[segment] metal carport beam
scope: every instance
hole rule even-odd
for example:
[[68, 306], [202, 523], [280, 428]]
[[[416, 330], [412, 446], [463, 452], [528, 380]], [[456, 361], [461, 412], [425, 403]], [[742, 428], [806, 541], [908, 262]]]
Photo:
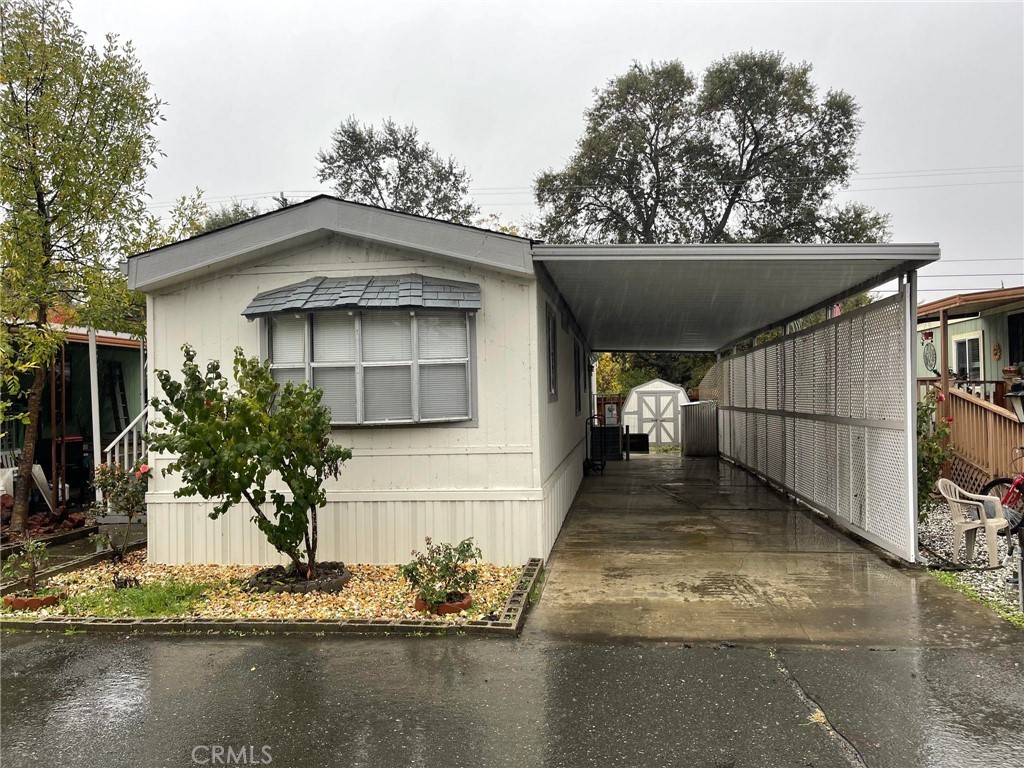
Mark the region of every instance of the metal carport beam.
[[716, 352], [768, 328], [775, 327], [940, 259], [939, 244], [854, 244], [556, 245], [534, 244], [533, 259], [549, 273], [595, 351], [661, 351]]

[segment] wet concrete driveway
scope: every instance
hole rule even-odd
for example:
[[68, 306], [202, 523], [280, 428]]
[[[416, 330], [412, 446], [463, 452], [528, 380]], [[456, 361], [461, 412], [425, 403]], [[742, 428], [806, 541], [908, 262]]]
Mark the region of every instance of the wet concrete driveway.
[[519, 640], [463, 637], [156, 637], [2, 634], [0, 694], [0, 760], [5, 768], [64, 766], [154, 768], [204, 765], [549, 767], [840, 768], [966, 768], [1024, 765], [1024, 683], [1022, 634], [923, 575], [896, 570], [726, 467], [654, 456], [587, 481], [551, 560], [547, 589]]
[[1020, 642], [1021, 634], [976, 603], [947, 589], [923, 571], [896, 568], [807, 512], [789, 503], [745, 472], [716, 459], [680, 459], [678, 455], [655, 454], [608, 465], [604, 475], [586, 478], [550, 557], [543, 599], [529, 621], [529, 632], [574, 639], [667, 640], [712, 645], [722, 642], [765, 647], [959, 647]]

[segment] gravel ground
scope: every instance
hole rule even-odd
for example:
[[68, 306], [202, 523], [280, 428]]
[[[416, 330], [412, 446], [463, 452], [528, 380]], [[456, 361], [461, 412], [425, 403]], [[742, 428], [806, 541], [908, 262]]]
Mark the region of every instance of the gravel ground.
[[[993, 570], [977, 570], [955, 571], [951, 573], [958, 584], [972, 589], [983, 599], [997, 604], [1024, 621], [1024, 615], [1019, 609], [1017, 584], [1008, 584], [1006, 580], [1013, 575], [1013, 565]], [[921, 555], [926, 564], [941, 565], [942, 559], [951, 560], [953, 529], [947, 505], [943, 502], [929, 515], [927, 521], [919, 525], [919, 541], [921, 545]], [[976, 541], [974, 556], [970, 561], [965, 561], [966, 553], [964, 543], [959, 544], [961, 563], [974, 568], [988, 568], [988, 552], [984, 531], [979, 531]], [[1000, 562], [1005, 559], [1007, 551], [1007, 537], [996, 536]]]
[[[250, 593], [243, 590], [242, 583], [259, 567], [232, 565], [170, 565], [148, 564], [145, 550], [130, 554], [120, 565], [107, 562], [53, 577], [46, 585], [66, 590], [71, 597], [111, 589], [113, 575], [138, 579], [141, 585], [171, 581], [209, 585], [201, 600], [186, 614], [203, 618], [232, 619], [256, 618], [307, 619], [414, 619], [424, 617], [412, 607], [415, 595], [401, 575], [399, 565], [348, 564], [354, 576], [341, 592], [298, 594]], [[480, 579], [472, 591], [474, 604], [462, 613], [431, 617], [456, 625], [502, 610], [523, 571], [522, 566], [499, 566], [483, 563], [476, 566]], [[54, 608], [32, 612], [3, 610], [4, 617], [60, 615], [115, 615], [110, 613], [72, 613], [64, 603]]]

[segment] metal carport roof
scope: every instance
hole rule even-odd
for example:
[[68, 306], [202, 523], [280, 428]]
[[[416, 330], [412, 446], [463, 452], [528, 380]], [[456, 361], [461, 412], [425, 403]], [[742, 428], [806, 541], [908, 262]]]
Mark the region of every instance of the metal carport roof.
[[535, 245], [532, 250], [535, 263], [543, 267], [556, 285], [595, 351], [718, 351], [742, 339], [888, 281], [940, 258], [939, 244], [781, 244], [675, 245]]

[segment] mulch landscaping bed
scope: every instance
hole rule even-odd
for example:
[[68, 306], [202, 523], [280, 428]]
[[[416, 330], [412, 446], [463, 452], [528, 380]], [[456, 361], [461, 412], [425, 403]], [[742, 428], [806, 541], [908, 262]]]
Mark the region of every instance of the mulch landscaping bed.
[[[120, 565], [107, 562], [51, 578], [46, 586], [67, 590], [68, 599], [59, 606], [34, 612], [4, 611], [5, 627], [19, 628], [126, 631], [143, 630], [165, 631], [384, 632], [392, 633], [427, 632], [450, 629], [471, 632], [519, 633], [529, 602], [529, 594], [541, 571], [542, 561], [533, 559], [524, 567], [479, 564], [479, 581], [473, 592], [473, 605], [464, 612], [442, 616], [420, 613], [413, 608], [415, 596], [401, 576], [399, 565], [347, 565], [352, 577], [338, 592], [277, 593], [248, 591], [247, 581], [261, 568], [253, 566], [195, 565], [172, 566], [149, 564], [143, 551], [132, 553]], [[142, 592], [149, 586], [171, 587], [188, 596], [188, 602], [157, 608], [155, 613], [141, 617], [123, 606], [126, 590], [113, 590], [114, 575], [121, 579], [138, 580]]]

